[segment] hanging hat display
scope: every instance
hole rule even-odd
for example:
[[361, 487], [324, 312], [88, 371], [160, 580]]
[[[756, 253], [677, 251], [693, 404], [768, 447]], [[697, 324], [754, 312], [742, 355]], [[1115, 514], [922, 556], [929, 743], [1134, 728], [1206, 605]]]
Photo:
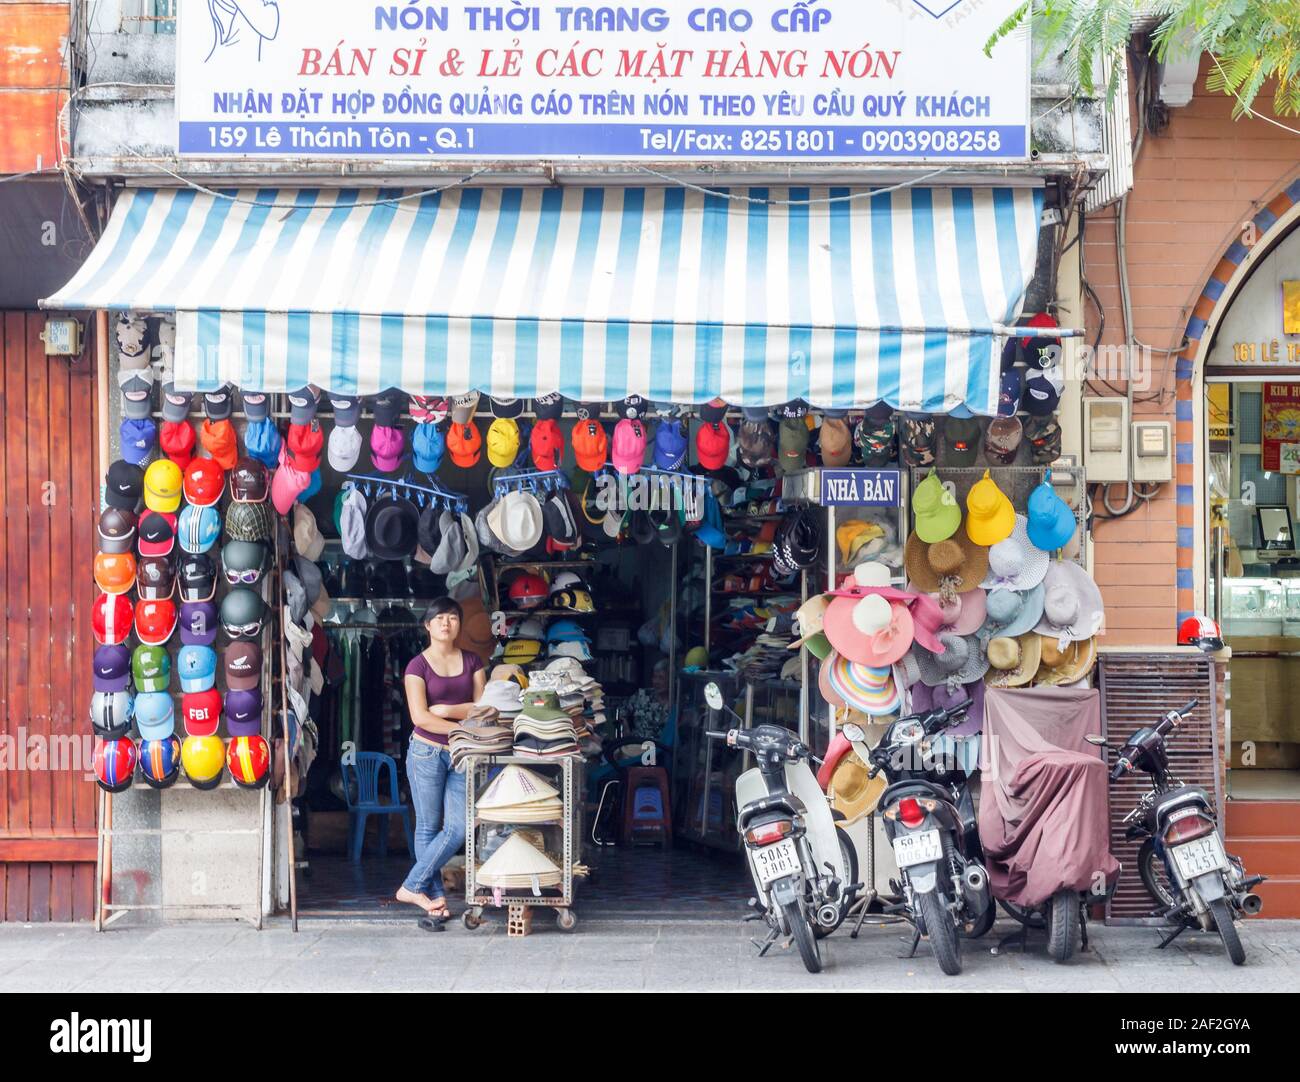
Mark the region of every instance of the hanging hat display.
[[987, 650], [989, 669], [984, 678], [987, 686], [1003, 688], [1028, 685], [1038, 672], [1041, 656], [1041, 637], [1032, 632], [1016, 637], [998, 636], [989, 640]]
[[1083, 679], [1091, 672], [1095, 664], [1097, 655], [1095, 638], [1072, 641], [1062, 649], [1057, 638], [1050, 636], [1040, 636], [1041, 664], [1037, 674], [1037, 683], [1041, 685], [1068, 685]]
[[983, 677], [988, 670], [989, 664], [982, 640], [977, 636], [958, 636], [943, 632], [939, 637], [945, 649], [943, 653], [935, 653], [918, 644], [912, 649], [920, 674], [920, 682], [932, 687], [944, 684], [951, 688], [960, 684], [966, 684]]
[[1078, 528], [1078, 523], [1072, 509], [1056, 492], [1051, 483], [1045, 480], [1030, 493], [1027, 505], [1027, 532], [1030, 542], [1038, 548], [1050, 553], [1062, 548], [1072, 540]]
[[905, 552], [905, 565], [907, 576], [916, 588], [926, 593], [938, 593], [949, 596], [978, 588], [988, 572], [988, 549], [979, 545], [970, 538], [965, 530], [961, 529], [945, 540], [928, 545], [914, 533], [908, 537]]
[[912, 498], [916, 535], [925, 543], [937, 543], [953, 536], [961, 523], [961, 510], [952, 491], [941, 482], [936, 472], [932, 471], [917, 487]]
[[971, 540], [976, 544], [988, 547], [1010, 537], [1015, 526], [1015, 512], [1011, 501], [992, 478], [990, 471], [986, 470], [982, 479], [973, 486], [967, 496], [966, 531]]
[[1073, 562], [1057, 561], [1050, 566], [1044, 580], [1044, 602], [1043, 615], [1036, 628], [1039, 633], [1056, 638], [1061, 645], [1091, 638], [1100, 630], [1104, 615], [1103, 601], [1097, 585], [1084, 569]]
[[1003, 590], [1025, 591], [1033, 588], [1041, 583], [1046, 575], [1050, 558], [1047, 552], [1031, 543], [1028, 532], [1028, 522], [1024, 516], [1016, 515], [1014, 528], [1010, 537], [993, 545], [989, 550], [989, 570], [982, 584], [987, 589], [992, 591]]

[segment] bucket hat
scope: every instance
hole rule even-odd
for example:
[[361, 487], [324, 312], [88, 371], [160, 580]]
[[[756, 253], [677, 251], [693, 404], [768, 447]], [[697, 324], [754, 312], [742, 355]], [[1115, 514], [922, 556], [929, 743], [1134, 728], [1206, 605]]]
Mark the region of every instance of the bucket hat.
[[901, 709], [902, 700], [890, 666], [879, 667], [855, 663], [839, 655], [832, 655], [832, 659], [826, 665], [828, 672], [828, 681], [845, 705], [872, 716], [881, 716], [896, 713]]
[[985, 684], [992, 687], [1017, 687], [1029, 684], [1038, 672], [1041, 656], [1041, 637], [1032, 631], [1017, 637], [998, 636], [989, 640], [987, 650], [990, 668], [984, 677]]
[[430, 551], [430, 569], [434, 574], [447, 575], [457, 570], [464, 561], [467, 553], [467, 539], [465, 530], [458, 516], [450, 510], [444, 508], [438, 516], [437, 541], [436, 547]]
[[992, 591], [987, 595], [985, 622], [980, 634], [986, 639], [998, 636], [1015, 637], [1022, 635], [1036, 627], [1042, 616], [1044, 590], [1041, 583], [1027, 591], [1003, 590]]
[[936, 543], [926, 544], [914, 532], [907, 540], [905, 552], [905, 567], [907, 576], [917, 589], [926, 593], [940, 593], [946, 596], [978, 588], [988, 571], [988, 550], [974, 542], [964, 529], [959, 529], [951, 537]]
[[386, 560], [404, 559], [414, 553], [418, 539], [419, 512], [410, 500], [400, 497], [386, 496], [373, 501], [366, 513], [365, 524], [366, 542], [369, 550], [376, 558]]
[[916, 535], [923, 541], [931, 544], [946, 540], [956, 532], [961, 521], [961, 510], [954, 495], [940, 480], [936, 472], [931, 472], [917, 487], [912, 499]]
[[1074, 513], [1046, 479], [1031, 492], [1027, 505], [1028, 539], [1037, 548], [1050, 553], [1064, 547], [1075, 536], [1078, 526]]
[[939, 637], [944, 649], [943, 653], [935, 653], [918, 644], [914, 646], [912, 654], [916, 661], [921, 683], [931, 687], [946, 685], [951, 688], [982, 678], [988, 669], [989, 664], [982, 640], [977, 636], [960, 636], [942, 632]]
[[1097, 655], [1095, 638], [1073, 641], [1062, 650], [1057, 639], [1050, 636], [1040, 636], [1041, 661], [1037, 682], [1046, 685], [1062, 685], [1075, 683], [1088, 675], [1094, 667]]
[[892, 602], [877, 594], [870, 594], [860, 599], [836, 598], [826, 610], [824, 629], [830, 644], [841, 657], [860, 664], [879, 667], [892, 665], [906, 653], [914, 640], [913, 618], [907, 605], [901, 601]]
[[1009, 537], [1015, 526], [1015, 512], [1010, 500], [991, 477], [990, 470], [985, 470], [983, 478], [973, 486], [967, 496], [966, 530], [969, 537], [977, 545], [990, 546]]
[[1094, 581], [1082, 567], [1070, 561], [1055, 561], [1049, 568], [1044, 581], [1044, 611], [1036, 629], [1042, 634], [1053, 637], [1063, 646], [1071, 642], [1092, 638], [1100, 629], [1104, 615], [1104, 607], [1099, 589]]
[[1027, 518], [1018, 514], [1015, 518], [1015, 527], [1010, 537], [990, 547], [989, 552], [989, 570], [982, 584], [988, 591], [1004, 590], [1027, 591], [1040, 584], [1046, 574], [1050, 560], [1048, 553], [1030, 543]]

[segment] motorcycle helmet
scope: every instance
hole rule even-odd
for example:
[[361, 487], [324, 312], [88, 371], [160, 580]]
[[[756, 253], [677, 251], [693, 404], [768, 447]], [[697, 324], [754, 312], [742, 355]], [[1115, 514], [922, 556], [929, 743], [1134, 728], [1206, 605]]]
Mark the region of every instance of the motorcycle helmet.
[[270, 542], [274, 535], [274, 512], [268, 503], [250, 503], [232, 502], [226, 510], [225, 521], [225, 532], [229, 540], [252, 542]]
[[99, 645], [113, 645], [123, 643], [129, 636], [132, 630], [134, 619], [134, 608], [128, 598], [120, 595], [100, 594], [92, 604], [92, 629], [95, 640]]
[[179, 594], [181, 602], [199, 602], [212, 600], [216, 592], [217, 580], [216, 570], [210, 557], [205, 554], [192, 554], [181, 562], [179, 570]]
[[122, 737], [98, 741], [94, 753], [94, 769], [98, 786], [110, 793], [121, 793], [131, 786], [138, 759], [138, 750], [135, 742], [128, 737]]
[[162, 646], [168, 642], [175, 630], [178, 618], [175, 604], [169, 599], [161, 600], [140, 600], [137, 604], [135, 612], [135, 629], [141, 643], [152, 646]]
[[515, 577], [509, 588], [509, 596], [513, 604], [520, 609], [530, 609], [537, 608], [544, 604], [548, 595], [548, 586], [546, 580], [538, 574], [524, 573]]
[[160, 790], [170, 788], [177, 780], [180, 773], [182, 758], [181, 741], [174, 736], [161, 739], [142, 741], [139, 748], [139, 761], [141, 774], [145, 782], [152, 788]]
[[226, 764], [232, 778], [239, 788], [254, 790], [266, 787], [270, 777], [270, 748], [264, 737], [256, 735], [236, 737], [230, 741], [227, 753]]
[[200, 508], [212, 507], [219, 502], [224, 490], [225, 472], [215, 460], [206, 458], [195, 458], [185, 468], [182, 486], [184, 498], [189, 505]]
[[260, 582], [264, 574], [269, 551], [263, 543], [239, 541], [229, 541], [222, 549], [221, 558], [223, 573], [227, 583], [232, 586], [253, 586]]
[[240, 460], [230, 475], [231, 500], [244, 504], [261, 504], [268, 500], [270, 493], [270, 475], [265, 465], [259, 460], [247, 457]]
[[205, 736], [186, 736], [181, 749], [181, 761], [186, 776], [195, 788], [206, 791], [214, 789], [220, 784], [225, 766], [225, 747], [216, 735]]
[[96, 556], [94, 564], [94, 578], [97, 586], [106, 594], [119, 595], [127, 593], [135, 586], [136, 572], [136, 557], [130, 552], [119, 554], [100, 553]]
[[137, 591], [139, 599], [148, 600], [160, 600], [172, 598], [175, 590], [175, 569], [168, 557], [144, 557], [137, 561]]
[[99, 521], [99, 547], [101, 552], [113, 554], [129, 553], [134, 549], [137, 524], [137, 516], [131, 511], [110, 507], [103, 512]]
[[1221, 630], [1216, 622], [1203, 614], [1195, 614], [1184, 619], [1180, 625], [1178, 636], [1179, 645], [1195, 646], [1209, 654], [1223, 649], [1224, 645]]
[[185, 506], [179, 517], [177, 534], [180, 545], [184, 552], [191, 554], [207, 553], [220, 540], [222, 520], [215, 506]]
[[220, 618], [223, 629], [231, 639], [244, 641], [255, 640], [261, 635], [267, 607], [261, 596], [252, 590], [245, 587], [239, 587], [231, 590], [223, 600], [220, 607]]
[[183, 486], [183, 477], [180, 468], [172, 460], [164, 458], [155, 461], [146, 470], [144, 476], [144, 501], [148, 509], [162, 513], [175, 513], [180, 505]]
[[129, 733], [134, 717], [135, 702], [133, 696], [127, 691], [97, 692], [92, 696], [90, 711], [92, 727], [97, 737], [107, 740], [119, 739]]

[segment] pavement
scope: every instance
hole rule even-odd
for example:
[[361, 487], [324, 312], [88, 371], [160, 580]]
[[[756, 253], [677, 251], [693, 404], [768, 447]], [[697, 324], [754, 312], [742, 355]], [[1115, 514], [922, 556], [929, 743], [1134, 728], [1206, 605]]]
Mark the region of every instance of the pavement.
[[1041, 940], [1027, 952], [991, 953], [989, 948], [1016, 926], [1000, 923], [984, 941], [963, 944], [964, 972], [955, 978], [943, 977], [924, 943], [913, 959], [906, 959], [907, 931], [897, 926], [865, 928], [856, 942], [842, 929], [823, 942], [824, 973], [806, 974], [794, 949], [758, 958], [748, 939], [756, 927], [727, 920], [582, 919], [574, 932], [560, 932], [544, 910], [527, 938], [508, 939], [504, 923], [491, 919], [473, 932], [454, 922], [442, 933], [425, 932], [410, 920], [303, 920], [296, 934], [283, 919], [270, 922], [261, 932], [242, 924], [174, 924], [158, 927], [116, 927], [98, 934], [90, 926], [0, 924], [0, 992], [473, 991], [646, 991], [809, 990], [1048, 992], [1063, 991], [1175, 992], [1294, 991], [1300, 988], [1300, 921], [1251, 921], [1242, 930], [1248, 956], [1245, 967], [1232, 967], [1215, 936], [1186, 933], [1168, 949], [1156, 952], [1157, 934], [1152, 928], [1089, 926], [1091, 949], [1069, 965], [1056, 965], [1044, 955]]

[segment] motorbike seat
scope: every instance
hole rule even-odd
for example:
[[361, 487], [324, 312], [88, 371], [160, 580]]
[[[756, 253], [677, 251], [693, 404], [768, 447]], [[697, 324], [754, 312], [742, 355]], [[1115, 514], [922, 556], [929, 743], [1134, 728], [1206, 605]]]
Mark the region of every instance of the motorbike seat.
[[1166, 810], [1172, 810], [1175, 806], [1191, 805], [1201, 800], [1207, 808], [1213, 808], [1213, 802], [1204, 788], [1193, 786], [1184, 786], [1164, 794], [1156, 800], [1152, 808], [1153, 814], [1158, 818], [1162, 816]]

